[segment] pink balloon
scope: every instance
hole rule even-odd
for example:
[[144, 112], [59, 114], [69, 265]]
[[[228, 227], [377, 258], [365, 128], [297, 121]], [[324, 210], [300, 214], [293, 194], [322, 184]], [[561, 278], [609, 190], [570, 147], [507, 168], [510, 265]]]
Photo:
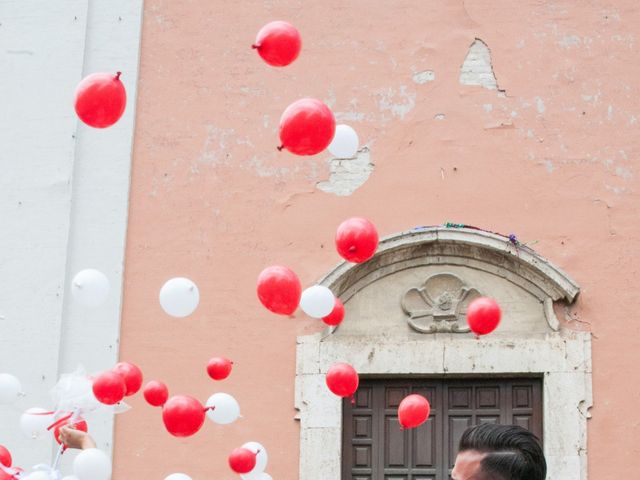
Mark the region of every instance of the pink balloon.
[[124, 378], [120, 375], [112, 371], [108, 371], [100, 374], [93, 379], [93, 392], [96, 399], [102, 403], [109, 405], [113, 405], [119, 402], [124, 398], [126, 390], [126, 386]]
[[282, 266], [272, 266], [263, 270], [258, 277], [257, 288], [258, 297], [261, 303], [269, 310], [275, 313], [285, 315], [292, 315], [298, 307], [300, 301], [302, 289], [300, 281], [298, 277], [293, 271], [286, 267]]
[[430, 405], [428, 401], [424, 396], [417, 394], [412, 394], [404, 398], [401, 402], [398, 409], [398, 419], [402, 427], [407, 428], [413, 428], [417, 427], [423, 423], [428, 419], [430, 411]]
[[205, 419], [205, 407], [196, 399], [187, 395], [177, 395], [172, 397], [164, 404], [162, 413], [163, 421], [168, 432], [172, 435], [178, 437], [188, 437], [198, 432], [204, 423]]
[[86, 76], [78, 85], [75, 92], [75, 110], [79, 118], [86, 124], [95, 128], [103, 128], [111, 126], [119, 120], [124, 112], [126, 105], [126, 93], [125, 88], [120, 79], [121, 72], [116, 74], [104, 73], [96, 73]]
[[330, 314], [322, 318], [322, 321], [326, 324], [330, 326], [336, 326], [340, 324], [344, 319], [345, 311], [344, 306], [340, 299], [336, 297], [335, 304], [334, 308]]
[[477, 335], [485, 335], [494, 331], [499, 325], [501, 318], [501, 310], [497, 302], [491, 298], [481, 297], [472, 301], [468, 307], [467, 312], [467, 321], [470, 328]]
[[350, 364], [344, 363], [336, 363], [328, 371], [326, 375], [326, 383], [329, 389], [336, 395], [342, 397], [352, 397], [355, 393], [359, 385], [359, 377], [355, 369]]
[[374, 224], [365, 218], [353, 217], [341, 223], [337, 230], [335, 240], [336, 248], [341, 257], [348, 261], [356, 263], [361, 263], [367, 261], [375, 254], [379, 241], [378, 233]]
[[265, 62], [272, 66], [279, 67], [291, 64], [299, 55], [301, 48], [301, 36], [297, 29], [292, 25], [283, 21], [274, 21], [266, 25], [259, 31], [255, 43], [251, 46], [256, 49]]
[[335, 132], [335, 118], [329, 107], [319, 100], [310, 98], [303, 98], [289, 105], [282, 115], [280, 122], [280, 135], [281, 145], [279, 149], [284, 148], [297, 155], [314, 155], [326, 149], [333, 139]]

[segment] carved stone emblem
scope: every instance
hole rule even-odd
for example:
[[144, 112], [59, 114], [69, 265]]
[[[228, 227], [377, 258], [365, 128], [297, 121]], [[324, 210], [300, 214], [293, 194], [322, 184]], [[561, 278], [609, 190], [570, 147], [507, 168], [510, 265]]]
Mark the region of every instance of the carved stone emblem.
[[401, 300], [401, 305], [404, 312], [409, 316], [408, 321], [409, 325], [415, 330], [422, 333], [438, 333], [442, 332], [455, 333], [465, 333], [470, 331], [466, 321], [466, 309], [470, 302], [481, 295], [475, 288], [468, 287], [459, 277], [450, 273], [441, 273], [429, 276], [420, 287], [414, 287], [405, 292]]

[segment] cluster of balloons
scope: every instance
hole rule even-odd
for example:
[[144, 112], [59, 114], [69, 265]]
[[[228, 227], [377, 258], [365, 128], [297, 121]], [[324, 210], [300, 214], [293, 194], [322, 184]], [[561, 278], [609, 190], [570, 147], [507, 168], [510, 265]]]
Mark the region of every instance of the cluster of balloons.
[[[321, 319], [328, 326], [338, 326], [344, 319], [345, 309], [341, 300], [335, 296], [329, 288], [321, 285], [314, 285], [303, 290], [298, 275], [288, 267], [277, 265], [265, 268], [258, 276], [257, 285], [257, 296], [265, 308], [274, 313], [284, 315], [292, 315], [298, 307], [309, 317]], [[374, 256], [379, 243], [379, 236], [375, 225], [365, 218], [354, 217], [346, 220], [338, 226], [335, 238], [335, 244], [338, 254], [347, 261], [355, 263], [364, 263]], [[351, 398], [352, 403], [359, 384], [359, 377], [355, 369], [347, 363], [339, 363], [332, 366], [326, 374], [326, 383], [330, 391], [338, 396]]]
[[[302, 98], [289, 105], [282, 114], [279, 126], [280, 150], [285, 149], [296, 155], [315, 155], [326, 149], [336, 158], [353, 158], [359, 149], [359, 138], [354, 129], [347, 125], [337, 125], [332, 111], [324, 102], [313, 98]], [[257, 292], [260, 302], [272, 313], [291, 316], [299, 308], [310, 317], [320, 319], [329, 326], [338, 326], [346, 316], [343, 303], [325, 286], [313, 285], [303, 290], [298, 276], [289, 268], [277, 265], [264, 269], [258, 277]], [[235, 422], [240, 416], [240, 406], [233, 396], [225, 393], [214, 393], [205, 404], [188, 395], [169, 396], [169, 390], [162, 381], [152, 380], [145, 385], [143, 391], [145, 400], [154, 407], [162, 407], [162, 418], [168, 432], [177, 437], [188, 437], [199, 431], [207, 417], [217, 424], [225, 425]], [[82, 122], [94, 128], [108, 128], [120, 119], [126, 107], [126, 91], [118, 73], [93, 73], [81, 81], [75, 92], [75, 111]], [[289, 65], [299, 57], [302, 44], [300, 33], [293, 25], [283, 21], [274, 21], [261, 28], [252, 47], [269, 66], [282, 67]], [[377, 228], [366, 218], [353, 217], [340, 224], [335, 237], [336, 250], [347, 262], [364, 263], [375, 255], [379, 240]], [[140, 390], [143, 378], [141, 370], [134, 364], [121, 362], [111, 370], [97, 375], [93, 380], [92, 389], [96, 399], [105, 405], [114, 405]], [[160, 290], [159, 299], [162, 309], [170, 316], [181, 318], [191, 315], [198, 306], [200, 297], [197, 285], [189, 278], [177, 277], [167, 281]], [[263, 446], [255, 442], [250, 442], [231, 452], [228, 458], [229, 467], [245, 480], [272, 480], [264, 471], [268, 458]], [[99, 307], [107, 300], [110, 288], [108, 279], [101, 271], [86, 268], [75, 275], [71, 292], [78, 302], [89, 307]], [[76, 428], [87, 431], [86, 421], [70, 414], [50, 424], [56, 413], [35, 408], [27, 411], [21, 418], [22, 430], [34, 438], [53, 427], [55, 439], [59, 442], [59, 429], [71, 421]], [[494, 300], [485, 297], [474, 300], [468, 307], [467, 319], [470, 328], [477, 336], [489, 334], [497, 328], [501, 317], [500, 308]], [[74, 463], [74, 472], [79, 480], [108, 480], [112, 467], [107, 456], [96, 448], [82, 451]], [[358, 372], [348, 363], [337, 363], [327, 370], [326, 385], [337, 396], [354, 399], [359, 383]], [[416, 428], [429, 418], [430, 406], [426, 398], [416, 393], [403, 399], [398, 408], [398, 419], [402, 428]], [[12, 403], [21, 393], [20, 382], [10, 374], [0, 374], [0, 403]], [[225, 380], [232, 371], [232, 361], [217, 356], [207, 363], [207, 373], [213, 380]], [[0, 445], [0, 466], [11, 467], [11, 454]], [[186, 474], [174, 473], [164, 480], [192, 480]], [[7, 474], [0, 467], [0, 480]]]
[[143, 380], [143, 374], [139, 367], [134, 364], [127, 362], [119, 362], [112, 370], [101, 373], [94, 378], [92, 388], [96, 399], [100, 402], [107, 405], [114, 405], [122, 401], [125, 396], [131, 396], [135, 394], [140, 390]]
[[[179, 318], [186, 317], [192, 314], [199, 305], [200, 297], [198, 286], [191, 280], [183, 277], [176, 277], [168, 280], [161, 288], [159, 294], [159, 301], [162, 308], [168, 315]], [[72, 280], [71, 292], [75, 300], [85, 307], [94, 308], [102, 306], [108, 298], [110, 290], [110, 284], [106, 275], [97, 269], [90, 268], [79, 271]]]
[[[338, 326], [344, 318], [344, 305], [327, 287], [320, 285], [313, 285], [303, 291], [298, 276], [288, 267], [277, 265], [268, 267], [259, 274], [257, 284], [257, 294], [260, 301], [268, 310], [274, 313], [284, 315], [292, 315], [299, 306], [309, 317], [321, 319], [329, 326]], [[335, 240], [336, 250], [345, 260], [356, 263], [362, 263], [372, 258], [376, 251], [379, 242], [379, 238], [376, 227], [369, 220], [358, 217], [353, 217], [342, 222], [337, 229]]]
[[[357, 153], [359, 142], [356, 132], [348, 125], [336, 125], [334, 115], [328, 106], [321, 101], [313, 98], [302, 98], [289, 105], [281, 116], [279, 128], [280, 145], [279, 150], [286, 149], [297, 155], [314, 155], [328, 148], [333, 155], [338, 158], [353, 158]], [[275, 67], [289, 66], [299, 55], [302, 43], [300, 33], [293, 25], [283, 21], [275, 21], [267, 24], [258, 32], [255, 42], [252, 46], [266, 63]]]

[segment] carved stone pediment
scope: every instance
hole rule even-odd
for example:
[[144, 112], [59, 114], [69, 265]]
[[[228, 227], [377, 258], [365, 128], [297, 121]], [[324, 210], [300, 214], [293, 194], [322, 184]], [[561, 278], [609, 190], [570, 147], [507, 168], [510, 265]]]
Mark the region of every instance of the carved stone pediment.
[[413, 330], [422, 333], [465, 333], [470, 331], [466, 319], [466, 310], [470, 302], [481, 295], [479, 291], [466, 285], [459, 277], [450, 273], [439, 273], [428, 277], [421, 286], [411, 288], [404, 293], [401, 300], [402, 309], [408, 316], [407, 322]]

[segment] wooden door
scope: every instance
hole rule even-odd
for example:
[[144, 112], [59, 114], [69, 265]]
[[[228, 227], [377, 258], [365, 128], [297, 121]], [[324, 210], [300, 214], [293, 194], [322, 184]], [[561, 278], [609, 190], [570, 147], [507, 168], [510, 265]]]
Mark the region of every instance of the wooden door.
[[[434, 379], [430, 380], [363, 380], [355, 398], [355, 404], [345, 400], [343, 411], [343, 480], [448, 480], [457, 454], [457, 446], [463, 431], [469, 426], [481, 423], [517, 424], [534, 432], [538, 437], [542, 438], [542, 382], [538, 379], [497, 379], [451, 380]], [[432, 407], [429, 420], [417, 429], [401, 430], [397, 418], [397, 409], [401, 400], [410, 393], [420, 393], [428, 399]]]

